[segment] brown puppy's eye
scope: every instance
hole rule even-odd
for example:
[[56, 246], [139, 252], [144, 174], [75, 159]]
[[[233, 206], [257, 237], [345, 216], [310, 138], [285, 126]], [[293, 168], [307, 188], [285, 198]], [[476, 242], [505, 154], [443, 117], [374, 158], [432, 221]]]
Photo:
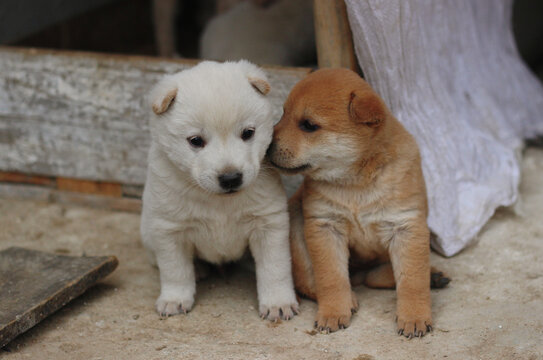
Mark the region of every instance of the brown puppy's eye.
[[306, 119], [300, 121], [299, 126], [300, 129], [305, 132], [313, 132], [319, 129], [320, 127], [319, 125], [315, 124], [310, 121]]
[[206, 145], [205, 142], [201, 136], [193, 136], [188, 138], [187, 139], [187, 140], [192, 147], [197, 148], [202, 148]]
[[253, 128], [246, 128], [248, 129], [244, 129], [241, 135], [241, 137], [243, 141], [247, 141], [253, 137], [255, 132], [255, 129]]

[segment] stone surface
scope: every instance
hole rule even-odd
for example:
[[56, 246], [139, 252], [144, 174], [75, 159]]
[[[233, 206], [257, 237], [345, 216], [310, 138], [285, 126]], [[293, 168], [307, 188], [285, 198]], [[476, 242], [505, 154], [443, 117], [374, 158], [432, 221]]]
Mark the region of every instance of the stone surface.
[[29, 329], [79, 295], [99, 280], [108, 275], [117, 267], [119, 261], [114, 257], [77, 257], [45, 253], [40, 251], [26, 249], [18, 247], [10, 247], [0, 252], [0, 347], [5, 345], [16, 336]]
[[314, 301], [302, 300], [300, 314], [290, 321], [274, 324], [258, 319], [254, 274], [242, 268], [229, 269], [223, 277], [214, 275], [198, 284], [195, 307], [189, 314], [161, 320], [154, 310], [154, 303], [159, 293], [158, 270], [149, 265], [139, 237], [139, 215], [27, 201], [0, 200], [0, 250], [15, 245], [51, 252], [75, 255], [115, 254], [120, 260], [119, 268], [109, 277], [10, 343], [0, 358], [8, 360], [31, 359], [132, 359], [317, 359], [436, 359], [531, 360], [542, 359], [543, 307], [543, 171], [543, 149], [529, 148], [524, 155], [520, 192], [525, 216], [518, 216], [508, 210], [499, 210], [484, 228], [477, 242], [449, 260], [432, 253], [432, 263], [449, 274], [453, 280], [446, 289], [432, 291], [434, 331], [421, 339], [408, 340], [397, 335], [394, 327], [395, 295], [393, 291], [368, 289], [362, 286], [355, 288], [361, 307], [348, 329], [329, 335], [316, 334], [312, 327], [316, 309]]

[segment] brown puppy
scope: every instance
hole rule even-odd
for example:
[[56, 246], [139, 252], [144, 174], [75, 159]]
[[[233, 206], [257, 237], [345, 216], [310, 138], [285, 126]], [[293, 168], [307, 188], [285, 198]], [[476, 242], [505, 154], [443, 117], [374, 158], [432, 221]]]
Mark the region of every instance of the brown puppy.
[[397, 322], [398, 332], [408, 337], [421, 336], [432, 329], [431, 302], [430, 296], [429, 231], [427, 224], [427, 200], [418, 147], [414, 139], [393, 116], [378, 95], [354, 72], [344, 69], [322, 69], [309, 75], [295, 86], [285, 103], [283, 117], [275, 128], [273, 141], [267, 154], [273, 165], [287, 173], [302, 173], [306, 175], [302, 186], [290, 201], [289, 208], [291, 219], [291, 247], [295, 285], [299, 292], [318, 301], [317, 328], [328, 332], [347, 327], [350, 323], [351, 315], [359, 306], [349, 280], [349, 265], [354, 263], [381, 264], [368, 273], [364, 281], [367, 286], [397, 289]]

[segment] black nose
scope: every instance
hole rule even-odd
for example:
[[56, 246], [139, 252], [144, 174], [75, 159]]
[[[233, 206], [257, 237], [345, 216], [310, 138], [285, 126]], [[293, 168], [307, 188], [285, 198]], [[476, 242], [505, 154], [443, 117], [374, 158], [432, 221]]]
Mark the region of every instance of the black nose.
[[234, 190], [238, 188], [242, 183], [242, 177], [243, 177], [242, 173], [236, 172], [232, 172], [230, 173], [226, 173], [219, 175], [218, 179], [221, 187], [226, 190]]

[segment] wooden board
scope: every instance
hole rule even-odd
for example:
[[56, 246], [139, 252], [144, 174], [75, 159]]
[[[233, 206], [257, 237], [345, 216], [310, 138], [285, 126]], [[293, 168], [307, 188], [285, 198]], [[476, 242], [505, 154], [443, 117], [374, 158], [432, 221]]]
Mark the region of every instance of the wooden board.
[[[150, 138], [148, 124], [150, 109], [146, 97], [151, 87], [166, 73], [173, 73], [193, 66], [198, 61], [190, 60], [169, 60], [147, 57], [0, 47], [0, 133], [0, 170], [4, 171], [135, 185], [144, 184], [147, 154]], [[275, 117], [279, 120], [283, 103], [293, 85], [310, 71], [305, 68], [264, 67], [272, 87], [269, 97], [273, 105]]]
[[352, 37], [345, 4], [343, 0], [314, 0], [314, 15], [315, 33], [318, 62], [319, 68], [348, 68], [359, 73], [359, 70], [354, 50]]
[[4, 346], [16, 336], [29, 329], [79, 295], [96, 282], [111, 273], [118, 266], [118, 260], [113, 256], [105, 257], [76, 257], [50, 254], [16, 247], [11, 247], [0, 252], [0, 348]]

